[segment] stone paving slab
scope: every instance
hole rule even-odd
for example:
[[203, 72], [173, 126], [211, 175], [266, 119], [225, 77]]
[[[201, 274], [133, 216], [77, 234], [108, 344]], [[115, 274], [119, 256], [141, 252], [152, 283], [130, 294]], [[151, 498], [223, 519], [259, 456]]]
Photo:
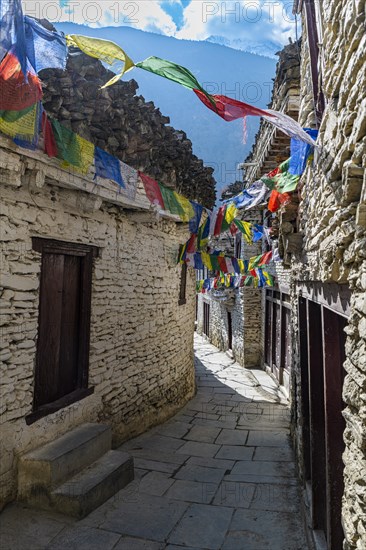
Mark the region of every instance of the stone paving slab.
[[200, 505], [192, 505], [186, 512], [181, 521], [169, 538], [169, 542], [183, 545], [184, 547], [189, 546], [211, 550], [219, 550], [225, 538], [227, 530], [228, 530], [233, 512], [231, 508]]
[[308, 548], [306, 540], [303, 526], [300, 519], [297, 515], [280, 512], [265, 512], [249, 510], [237, 510], [234, 515], [229, 531], [221, 550], [302, 550]]
[[135, 457], [135, 480], [81, 521], [15, 504], [7, 507], [0, 518], [0, 550], [97, 550], [227, 550], [308, 550], [301, 512], [298, 483], [295, 474], [293, 451], [288, 437], [290, 417], [283, 395], [265, 372], [248, 371], [201, 338], [195, 337], [195, 346], [198, 390], [196, 396], [173, 418], [119, 447]]
[[164, 542], [167, 538], [169, 534], [181, 518], [188, 507], [188, 503], [175, 500], [170, 500], [166, 498], [139, 494], [136, 501], [122, 502], [117, 509], [111, 511], [108, 515], [106, 520], [98, 526], [105, 531], [111, 531], [126, 535], [142, 538], [154, 541]]
[[47, 546], [47, 550], [99, 550], [103, 547], [103, 550], [112, 550], [121, 537], [120, 534], [89, 527], [81, 527], [76, 525], [70, 528], [66, 528]]

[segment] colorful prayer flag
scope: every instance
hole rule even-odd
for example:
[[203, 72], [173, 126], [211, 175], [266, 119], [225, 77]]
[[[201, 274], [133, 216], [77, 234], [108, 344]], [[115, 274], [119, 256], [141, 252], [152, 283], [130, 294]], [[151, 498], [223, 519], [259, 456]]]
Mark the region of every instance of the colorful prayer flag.
[[282, 194], [277, 191], [278, 190], [273, 190], [271, 194], [270, 199], [268, 205], [268, 210], [272, 212], [276, 212], [281, 206], [286, 204], [291, 201], [291, 196], [287, 193]]
[[[291, 138], [291, 153], [289, 169], [289, 174], [301, 176], [305, 169], [309, 157], [313, 149], [313, 147], [309, 144], [294, 138]], [[318, 134], [318, 130], [308, 128], [304, 128], [304, 131], [310, 135], [315, 141]]]
[[37, 74], [41, 70], [48, 68], [53, 68], [65, 70], [68, 50], [67, 51], [66, 39], [63, 34], [48, 30], [41, 25], [33, 18], [26, 16], [24, 18], [25, 29], [26, 51], [29, 62]]
[[24, 21], [21, 0], [0, 0], [0, 27], [1, 31], [0, 38], [0, 56], [1, 58], [12, 49], [20, 63], [21, 69], [27, 81], [27, 64], [26, 47]]
[[237, 209], [233, 202], [226, 207], [226, 208], [224, 212], [224, 218], [222, 223], [221, 232], [223, 232], [229, 229], [237, 214]]
[[33, 142], [38, 133], [39, 128], [40, 108], [40, 103], [37, 103], [21, 111], [0, 111], [0, 131], [12, 138], [17, 138], [25, 141], [29, 143]]
[[211, 103], [211, 97], [203, 88], [192, 73], [189, 70], [182, 66], [166, 60], [153, 56], [152, 56], [143, 61], [136, 63], [136, 67], [143, 69], [180, 84], [189, 89], [197, 89], [207, 98], [209, 103]]
[[201, 254], [201, 258], [203, 263], [207, 268], [207, 269], [211, 271], [212, 269], [212, 265], [211, 261], [210, 256], [208, 253], [202, 252]]
[[165, 207], [160, 187], [157, 181], [139, 171], [139, 176], [143, 183], [145, 190], [147, 196], [152, 205], [157, 205], [163, 210], [165, 210]]
[[200, 224], [202, 216], [203, 210], [203, 206], [197, 203], [192, 201], [191, 203], [192, 209], [193, 207], [194, 214], [190, 220], [189, 221], [189, 231], [194, 234], [197, 234]]
[[94, 157], [95, 165], [95, 173], [96, 177], [100, 177], [105, 179], [109, 179], [114, 181], [121, 187], [125, 188], [121, 172], [120, 160], [106, 152], [98, 147], [95, 147]]
[[244, 237], [246, 241], [249, 245], [253, 243], [252, 226], [252, 224], [248, 222], [237, 219], [234, 219], [234, 222], [237, 227], [244, 236]]
[[57, 146], [55, 138], [53, 131], [52, 126], [45, 111], [43, 111], [42, 116], [42, 129], [44, 144], [44, 150], [46, 154], [50, 157], [57, 157], [58, 152], [57, 150]]
[[39, 78], [29, 70], [32, 68], [28, 65], [27, 82], [22, 70], [21, 65], [13, 50], [4, 57], [0, 64], [0, 110], [19, 111], [23, 110], [33, 105], [42, 98], [42, 87]]
[[67, 35], [66, 38], [68, 46], [73, 46], [78, 48], [87, 55], [101, 60], [109, 65], [113, 65], [118, 61], [122, 61], [124, 64], [123, 70], [105, 84], [102, 88], [105, 88], [117, 82], [128, 71], [132, 69], [135, 65], [134, 63], [121, 47], [113, 42], [106, 40], [88, 37], [80, 35]]

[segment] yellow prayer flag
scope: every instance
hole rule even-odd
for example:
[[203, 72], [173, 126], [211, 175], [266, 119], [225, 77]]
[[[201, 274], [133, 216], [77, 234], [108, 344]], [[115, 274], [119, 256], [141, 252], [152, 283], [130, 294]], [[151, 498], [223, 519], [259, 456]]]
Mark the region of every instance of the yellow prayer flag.
[[245, 272], [245, 268], [244, 261], [240, 259], [237, 259], [238, 264], [240, 269], [240, 272], [243, 273]]
[[[72, 165], [73, 170], [82, 174], [86, 175], [94, 161], [95, 145], [87, 140], [76, 134], [75, 135], [75, 139], [78, 146], [78, 165]], [[65, 168], [70, 168], [71, 165], [65, 161], [61, 166]]]
[[212, 266], [210, 256], [208, 253], [202, 252], [201, 253], [201, 258], [203, 263], [207, 268], [208, 270], [212, 270]]
[[8, 136], [14, 138], [18, 136], [21, 136], [25, 138], [33, 138], [35, 134], [36, 130], [37, 114], [38, 105], [36, 104], [30, 108], [25, 109], [25, 114], [15, 119], [11, 115], [13, 111], [2, 111], [0, 118], [0, 131]]
[[108, 40], [100, 39], [78, 35], [67, 35], [66, 38], [68, 47], [73, 46], [77, 47], [87, 55], [101, 60], [109, 65], [113, 65], [115, 62], [120, 61], [124, 62], [124, 66], [122, 71], [106, 83], [102, 88], [102, 89], [116, 83], [124, 74], [135, 66], [134, 62], [131, 59], [120, 46], [113, 42]]
[[194, 215], [195, 214], [192, 206], [189, 200], [185, 197], [175, 192], [174, 193], [175, 197], [182, 209], [183, 213], [184, 214], [180, 214], [182, 221], [187, 222], [191, 219]]
[[234, 203], [230, 203], [227, 207], [225, 214], [225, 220], [228, 224], [230, 226], [237, 214], [237, 209]]

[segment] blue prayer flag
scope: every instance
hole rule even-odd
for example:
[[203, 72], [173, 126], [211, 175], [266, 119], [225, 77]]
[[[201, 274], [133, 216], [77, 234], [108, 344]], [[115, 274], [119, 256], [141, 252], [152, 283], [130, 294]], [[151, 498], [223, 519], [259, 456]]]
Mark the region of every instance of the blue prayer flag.
[[191, 201], [190, 202], [190, 203], [194, 211], [194, 217], [192, 217], [189, 221], [189, 231], [193, 234], [197, 234], [199, 227], [203, 211], [203, 206], [195, 202]]
[[0, 27], [1, 31], [0, 44], [0, 57], [2, 57], [12, 49], [19, 61], [25, 79], [27, 82], [27, 64], [26, 47], [24, 23], [21, 0], [0, 0]]
[[[289, 173], [292, 175], [296, 175], [301, 176], [305, 169], [307, 161], [309, 156], [313, 150], [312, 146], [304, 142], [297, 139], [291, 138], [291, 156], [289, 164]], [[304, 128], [305, 132], [311, 136], [315, 141], [318, 134], [318, 130], [308, 128]]]
[[264, 231], [263, 226], [256, 224], [254, 224], [253, 227], [253, 242], [257, 242], [258, 241], [263, 237], [264, 233]]
[[120, 161], [115, 157], [104, 151], [98, 147], [95, 147], [95, 164], [96, 176], [107, 179], [111, 179], [117, 183], [122, 187], [125, 188], [125, 185], [123, 181], [121, 172]]
[[195, 269], [199, 270], [203, 270], [204, 269], [204, 265], [201, 258], [201, 254], [199, 253], [195, 253], [194, 256], [194, 265]]
[[25, 16], [24, 18], [25, 28], [26, 50], [29, 61], [32, 66], [37, 73], [43, 69], [50, 68], [55, 68], [65, 70], [68, 50], [65, 37], [61, 34], [57, 32], [53, 32], [46, 29], [32, 18]]

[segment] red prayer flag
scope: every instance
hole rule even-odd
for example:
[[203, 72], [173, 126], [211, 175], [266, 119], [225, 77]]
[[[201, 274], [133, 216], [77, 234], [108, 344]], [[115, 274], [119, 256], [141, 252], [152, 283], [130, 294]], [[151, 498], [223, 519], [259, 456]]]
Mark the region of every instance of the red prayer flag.
[[225, 258], [221, 256], [219, 256], [217, 257], [220, 268], [220, 270], [224, 273], [228, 273], [228, 271]]
[[27, 73], [28, 83], [26, 81], [18, 59], [14, 54], [8, 53], [0, 63], [0, 110], [20, 111], [32, 106], [43, 97], [41, 83], [37, 75], [30, 72]]
[[268, 251], [270, 252], [265, 253], [262, 257], [258, 265], [260, 266], [263, 265], [267, 265], [270, 261], [272, 257], [272, 251]]
[[52, 126], [45, 111], [43, 111], [42, 116], [42, 130], [44, 141], [44, 150], [49, 157], [57, 157], [58, 151], [56, 142], [52, 127]]
[[139, 171], [139, 176], [143, 182], [146, 194], [151, 203], [159, 205], [164, 211], [165, 206], [159, 185], [155, 180]]
[[214, 236], [219, 236], [221, 232], [222, 225], [224, 218], [226, 209], [226, 205], [220, 207], [217, 214], [215, 226], [214, 231]]
[[255, 269], [251, 269], [249, 273], [254, 277], [257, 278], [257, 274]]
[[195, 241], [196, 235], [194, 234], [192, 234], [190, 238], [187, 242], [187, 253], [194, 253], [196, 250], [195, 245]]
[[280, 193], [276, 190], [272, 190], [269, 201], [268, 206], [268, 210], [272, 212], [276, 212], [281, 206], [288, 203], [291, 199], [291, 197], [289, 193]]
[[207, 96], [197, 89], [193, 90], [198, 97], [205, 105], [207, 107], [218, 114], [222, 118], [227, 121], [232, 121], [249, 115], [260, 116], [268, 116], [268, 112], [243, 102], [221, 95], [213, 95], [211, 96], [214, 101], [215, 105], [214, 107], [207, 97]]
[[230, 232], [233, 237], [239, 230], [235, 223], [233, 221], [232, 224], [230, 226]]

